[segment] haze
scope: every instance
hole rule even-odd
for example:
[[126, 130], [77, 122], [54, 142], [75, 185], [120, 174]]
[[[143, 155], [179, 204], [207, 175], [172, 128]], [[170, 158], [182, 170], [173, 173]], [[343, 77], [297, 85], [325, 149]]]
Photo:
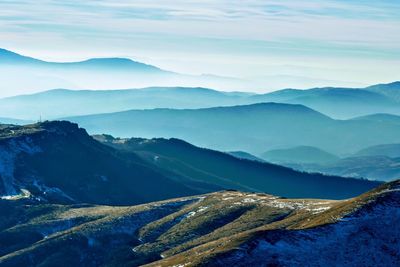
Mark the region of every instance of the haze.
[[[169, 71], [197, 75], [205, 73], [244, 79], [256, 82], [240, 86], [215, 84], [221, 89], [264, 92], [287, 87], [306, 88], [317, 86], [344, 86], [353, 87], [400, 80], [400, 37], [398, 33], [400, 26], [400, 2], [387, 0], [379, 1], [303, 1], [261, 1], [257, 0], [247, 1], [160, 1], [150, 3], [146, 1], [70, 1], [62, 3], [55, 1], [0, 1], [0, 42], [2, 47], [28, 56], [50, 61], [74, 61], [97, 57], [124, 57], [156, 66]], [[12, 90], [7, 95], [24, 93], [31, 90], [21, 86]], [[117, 86], [131, 86], [135, 84], [122, 84]], [[166, 85], [157, 83], [148, 85]]]

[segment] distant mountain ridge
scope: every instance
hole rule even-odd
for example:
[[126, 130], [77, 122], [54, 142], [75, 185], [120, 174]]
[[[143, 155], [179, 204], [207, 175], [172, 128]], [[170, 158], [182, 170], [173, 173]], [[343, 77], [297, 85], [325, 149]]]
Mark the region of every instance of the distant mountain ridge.
[[[210, 74], [192, 75], [184, 74], [162, 69], [156, 66], [143, 63], [126, 58], [117, 57], [88, 59], [78, 62], [50, 62], [20, 55], [5, 49], [0, 49], [0, 72], [4, 74], [0, 88], [5, 96], [11, 96], [13, 92], [17, 92], [24, 88], [29, 92], [37, 92], [56, 88], [91, 89], [139, 88], [156, 86], [171, 87], [177, 86], [186, 87], [192, 87], [199, 86], [209, 88], [217, 88], [232, 91], [248, 90], [252, 88], [264, 88], [268, 90], [281, 88], [276, 86], [268, 87], [269, 79], [258, 79], [234, 77], [226, 77]], [[351, 101], [340, 107], [350, 110], [346, 112], [338, 112], [329, 107], [319, 111], [335, 117], [349, 118], [378, 112], [392, 113], [395, 111], [400, 114], [397, 108], [392, 106], [391, 100], [399, 103], [398, 90], [393, 89], [399, 87], [397, 82], [389, 84], [372, 86], [358, 90], [353, 90], [352, 94], [356, 93], [360, 94], [357, 98], [370, 101], [364, 95], [368, 92], [374, 97], [379, 105], [372, 109], [350, 95], [346, 96], [339, 91], [343, 89], [349, 91], [350, 88], [341, 88], [330, 87], [314, 89], [312, 94], [325, 98], [325, 104], [331, 104], [338, 95], [342, 100]], [[305, 104], [315, 109], [321, 106], [321, 102], [307, 95], [300, 98], [288, 98], [282, 99], [287, 103]], [[247, 104], [257, 102], [270, 102], [277, 96], [268, 96], [264, 95], [247, 102], [239, 102], [235, 104]], [[362, 105], [362, 109], [352, 109], [351, 104]], [[290, 77], [283, 76], [279, 78], [287, 82]], [[288, 82], [292, 86], [296, 86], [297, 82]], [[326, 91], [336, 92], [330, 95]], [[313, 88], [311, 85], [306, 87], [303, 88]], [[318, 82], [319, 86], [325, 84]], [[327, 86], [330, 81], [326, 81]], [[325, 92], [322, 97], [321, 92]]]
[[29, 57], [23, 56], [21, 55], [5, 49], [0, 48], [0, 64], [12, 64], [31, 63], [29, 64], [36, 63], [42, 63], [43, 61]]
[[[106, 90], [79, 90], [57, 89], [29, 95], [24, 95], [0, 99], [0, 115], [4, 117], [12, 117], [30, 119], [36, 119], [41, 116], [47, 119], [53, 119], [71, 116], [122, 111], [132, 109], [132, 107], [139, 109], [164, 108], [199, 108], [206, 107], [235, 105], [241, 98], [246, 98], [249, 94], [238, 93], [234, 92], [222, 92], [206, 88], [196, 87], [185, 88], [181, 87], [151, 87], [142, 89]], [[74, 109], [69, 108], [74, 105]]]
[[396, 81], [396, 82], [389, 83], [387, 84], [383, 84], [373, 85], [366, 88], [366, 90], [373, 92], [379, 93], [395, 100], [396, 101], [400, 102], [400, 81]]
[[[304, 90], [286, 89], [264, 94], [260, 94], [240, 92], [225, 92], [202, 87], [149, 87], [139, 89], [93, 90], [79, 90], [55, 89], [34, 94], [22, 95], [0, 99], [0, 116], [22, 119], [37, 119], [40, 115], [48, 119], [53, 119], [72, 116], [123, 111], [133, 109], [174, 108], [205, 108], [209, 107], [243, 105], [270, 102], [305, 105], [324, 114], [337, 119], [346, 119], [355, 118], [377, 114], [389, 114], [400, 115], [400, 102], [382, 93], [369, 91], [368, 89], [320, 88]], [[70, 109], [71, 104], [77, 107], [74, 109]]]
[[339, 157], [328, 152], [322, 150], [318, 148], [309, 146], [300, 146], [286, 149], [281, 149], [271, 150], [264, 153], [261, 156], [263, 159], [269, 162], [273, 162], [278, 164], [281, 163], [296, 163], [300, 164], [305, 163], [322, 163], [331, 162], [339, 159]]
[[313, 146], [337, 154], [353, 153], [368, 146], [400, 142], [400, 127], [397, 123], [369, 121], [345, 120], [335, 120], [307, 107], [300, 105], [273, 103], [261, 103], [249, 105], [198, 109], [167, 109], [135, 110], [113, 113], [74, 117], [67, 119], [78, 123], [87, 129], [92, 134], [107, 132], [115, 136], [126, 137], [135, 136], [148, 137], [175, 137], [200, 146], [225, 151], [232, 151], [239, 150], [258, 155], [268, 150], [284, 147], [305, 146]]
[[347, 177], [364, 178], [382, 181], [391, 181], [400, 178], [400, 144], [382, 144], [364, 148], [352, 154], [345, 155], [340, 158], [328, 158], [325, 162], [319, 152], [308, 151], [305, 155], [297, 153], [289, 153], [295, 149], [278, 150], [278, 157], [273, 153], [268, 158], [268, 154], [265, 159], [278, 164], [302, 171], [311, 172], [315, 172], [332, 175], [337, 175]]
[[294, 104], [301, 104], [338, 119], [348, 119], [354, 117], [377, 113], [389, 113], [400, 114], [400, 103], [394, 98], [380, 92], [371, 91], [366, 88], [354, 89], [356, 88], [334, 88], [328, 87], [326, 88], [317, 88], [305, 90], [288, 89], [280, 90], [262, 95], [255, 95], [250, 97], [255, 101], [262, 102], [274, 102]]
[[[35, 92], [57, 88], [71, 88], [76, 89], [89, 88], [98, 89], [121, 88], [131, 88], [157, 86], [190, 86], [214, 87], [224, 86], [226, 89], [229, 85], [242, 87], [249, 82], [236, 78], [225, 77], [214, 75], [193, 75], [177, 73], [172, 71], [165, 70], [155, 66], [136, 61], [126, 58], [117, 57], [105, 58], [93, 58], [77, 62], [50, 62], [20, 55], [5, 49], [0, 49], [0, 72], [6, 74], [0, 86], [0, 90], [5, 90], [2, 92], [19, 91], [23, 87], [26, 91]], [[21, 72], [24, 76], [21, 80]]]
[[143, 71], [160, 72], [168, 72], [154, 66], [135, 61], [125, 58], [94, 58], [82, 61], [76, 62], [53, 62], [45, 61], [29, 57], [23, 56], [5, 49], [0, 49], [0, 64], [26, 64], [39, 65], [42, 67], [57, 68], [57, 67], [80, 68], [90, 67], [97, 68], [120, 68], [124, 69], [125, 68], [139, 70]]

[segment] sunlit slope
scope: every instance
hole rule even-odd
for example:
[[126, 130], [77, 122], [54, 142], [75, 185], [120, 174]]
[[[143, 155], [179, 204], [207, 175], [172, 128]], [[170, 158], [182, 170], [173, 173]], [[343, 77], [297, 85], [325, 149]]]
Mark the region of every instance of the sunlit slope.
[[259, 265], [273, 264], [280, 266], [295, 264], [327, 265], [344, 264], [356, 265], [360, 264], [395, 265], [400, 261], [398, 250], [400, 234], [395, 222], [400, 218], [399, 182], [395, 181], [352, 199], [340, 201], [309, 199], [284, 199], [271, 195], [226, 191], [135, 206], [118, 207], [85, 205], [43, 205], [32, 199], [23, 199], [15, 201], [0, 200], [0, 209], [9, 213], [0, 213], [0, 234], [2, 242], [0, 262], [2, 266], [52, 266], [61, 264], [93, 266], [135, 266], [145, 264], [153, 266], [165, 266], [182, 265], [186, 266]]

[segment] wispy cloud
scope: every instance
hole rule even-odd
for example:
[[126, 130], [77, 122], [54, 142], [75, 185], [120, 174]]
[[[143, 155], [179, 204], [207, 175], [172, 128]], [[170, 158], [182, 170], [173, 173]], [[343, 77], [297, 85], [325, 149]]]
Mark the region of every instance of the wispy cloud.
[[[320, 67], [328, 60], [334, 63], [334, 68], [338, 67], [336, 59], [340, 58], [352, 61], [355, 69], [362, 59], [372, 65], [375, 60], [385, 60], [392, 63], [400, 60], [400, 2], [395, 0], [278, 0], [203, 0], [117, 1], [111, 0], [65, 1], [47, 0], [41, 1], [23, 0], [21, 1], [0, 1], [0, 42], [8, 48], [35, 53], [46, 52], [55, 59], [59, 50], [60, 57], [75, 56], [114, 54], [141, 57], [169, 66], [165, 62], [173, 58], [177, 64], [170, 63], [170, 67], [180, 70], [199, 71], [203, 68], [205, 73], [209, 68], [203, 58], [209, 58], [209, 64], [215, 64], [215, 56], [224, 60], [228, 57], [237, 58], [238, 65], [244, 58], [253, 60], [258, 69], [260, 65], [275, 64], [301, 60], [317, 62]], [[194, 62], [203, 62], [197, 69], [187, 68], [188, 57]], [[236, 69], [236, 73], [247, 70]], [[187, 63], [179, 67], [179, 62]], [[223, 61], [219, 62], [223, 70]]]

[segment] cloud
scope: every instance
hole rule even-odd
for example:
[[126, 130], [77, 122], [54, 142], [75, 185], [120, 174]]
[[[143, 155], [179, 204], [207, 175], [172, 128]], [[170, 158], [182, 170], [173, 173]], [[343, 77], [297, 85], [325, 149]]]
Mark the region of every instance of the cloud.
[[[139, 0], [109, 0], [65, 1], [47, 0], [41, 1], [24, 0], [20, 1], [0, 1], [0, 42], [7, 48], [36, 55], [41, 54], [46, 58], [88, 57], [98, 55], [108, 55], [137, 57], [146, 59], [151, 63], [162, 63], [168, 69], [167, 61], [175, 60], [176, 64], [171, 64], [174, 70], [199, 72], [203, 68], [206, 73], [212, 63], [222, 66], [215, 71], [221, 71], [225, 75], [231, 75], [232, 60], [241, 65], [241, 60], [249, 60], [253, 66], [242, 70], [236, 68], [235, 73], [255, 71], [263, 72], [262, 66], [280, 63], [284, 64], [301, 60], [314, 62], [321, 67], [326, 62], [336, 62], [331, 66], [336, 69], [340, 60], [347, 60], [356, 69], [361, 61], [366, 61], [372, 66], [375, 61], [392, 63], [400, 60], [400, 16], [400, 2], [391, 0], [376, 1], [372, 0], [229, 0], [161, 0], [157, 1]], [[188, 66], [190, 61], [201, 64], [195, 70]], [[231, 58], [230, 63], [223, 65], [227, 58]], [[382, 73], [388, 70], [381, 68]]]

